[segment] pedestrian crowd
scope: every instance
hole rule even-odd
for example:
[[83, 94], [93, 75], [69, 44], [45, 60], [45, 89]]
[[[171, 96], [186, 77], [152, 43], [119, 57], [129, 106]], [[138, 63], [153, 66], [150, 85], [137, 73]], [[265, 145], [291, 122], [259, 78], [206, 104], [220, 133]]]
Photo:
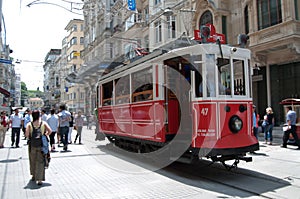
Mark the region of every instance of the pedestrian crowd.
[[[42, 183], [45, 179], [45, 169], [48, 168], [50, 160], [50, 152], [56, 152], [55, 144], [58, 144], [58, 148], [62, 145], [64, 151], [68, 151], [68, 144], [72, 144], [72, 132], [74, 128], [77, 132], [74, 142], [74, 145], [78, 139], [78, 143], [82, 145], [82, 128], [84, 123], [84, 119], [81, 110], [76, 113], [67, 111], [65, 105], [61, 105], [57, 113], [54, 108], [50, 110], [50, 114], [48, 116], [45, 110], [33, 110], [27, 109], [22, 115], [17, 107], [10, 116], [4, 111], [1, 112], [0, 119], [0, 148], [4, 148], [5, 134], [11, 126], [11, 147], [19, 148], [21, 133], [22, 131], [25, 140], [27, 139], [30, 169], [30, 173], [32, 176], [32, 181], [36, 181], [37, 185], [42, 185]], [[55, 140], [56, 136], [57, 142]]]
[[[260, 117], [256, 110], [256, 106], [254, 104], [253, 106], [253, 132], [254, 136], [258, 139], [258, 127], [261, 126], [262, 131], [264, 134], [264, 144], [267, 144], [272, 145], [273, 139], [273, 129], [275, 122], [274, 112], [273, 111], [271, 107], [267, 107], [265, 111], [266, 111], [262, 121], [260, 121]], [[283, 132], [282, 143], [281, 147], [286, 148], [287, 148], [287, 144], [291, 137], [294, 143], [294, 144], [299, 147], [296, 149], [300, 149], [300, 143], [299, 138], [296, 132], [297, 126], [296, 127], [297, 120], [297, 116], [296, 111], [293, 110], [292, 106], [287, 106], [285, 107], [286, 113], [286, 122], [283, 128]]]

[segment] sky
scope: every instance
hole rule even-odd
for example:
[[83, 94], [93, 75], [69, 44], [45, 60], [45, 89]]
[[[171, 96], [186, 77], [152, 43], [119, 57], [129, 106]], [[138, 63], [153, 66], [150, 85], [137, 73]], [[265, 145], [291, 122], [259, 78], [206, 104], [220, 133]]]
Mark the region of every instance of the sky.
[[[61, 44], [64, 37], [68, 34], [65, 28], [71, 19], [83, 19], [82, 15], [73, 14], [65, 9], [71, 8], [71, 5], [63, 0], [39, 0], [35, 2], [47, 2], [45, 3], [31, 5], [30, 7], [26, 6], [34, 0], [3, 0], [2, 10], [5, 22], [6, 30], [6, 44], [9, 45], [13, 52], [10, 56], [14, 58], [14, 60], [21, 60], [20, 64], [15, 63], [15, 69], [17, 73], [21, 74], [21, 81], [26, 82], [27, 89], [32, 90], [36, 90], [39, 86], [39, 90], [43, 90], [43, 77], [44, 79], [43, 66], [44, 60], [50, 49], [61, 49], [62, 45]], [[63, 8], [55, 5], [47, 4], [49, 2], [62, 6]], [[74, 2], [83, 2], [80, 0], [71, 0]], [[81, 11], [73, 10], [79, 12]]]

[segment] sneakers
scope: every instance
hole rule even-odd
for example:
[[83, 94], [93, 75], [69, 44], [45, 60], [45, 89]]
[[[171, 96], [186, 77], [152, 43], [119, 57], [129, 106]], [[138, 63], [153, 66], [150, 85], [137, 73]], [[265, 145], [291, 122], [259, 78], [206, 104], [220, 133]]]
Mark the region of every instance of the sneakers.
[[282, 145], [279, 147], [283, 148], [287, 148], [287, 146], [286, 145]]
[[63, 149], [65, 151], [67, 151], [67, 146], [64, 146]]

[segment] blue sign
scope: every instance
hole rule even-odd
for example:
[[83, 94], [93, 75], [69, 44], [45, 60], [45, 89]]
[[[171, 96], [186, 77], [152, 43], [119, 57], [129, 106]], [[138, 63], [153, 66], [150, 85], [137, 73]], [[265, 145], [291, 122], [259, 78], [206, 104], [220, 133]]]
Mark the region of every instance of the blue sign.
[[136, 4], [135, 0], [128, 0], [128, 9], [132, 11], [135, 11], [136, 9]]
[[4, 59], [0, 59], [0, 63], [11, 64], [12, 64], [12, 61], [10, 60]]

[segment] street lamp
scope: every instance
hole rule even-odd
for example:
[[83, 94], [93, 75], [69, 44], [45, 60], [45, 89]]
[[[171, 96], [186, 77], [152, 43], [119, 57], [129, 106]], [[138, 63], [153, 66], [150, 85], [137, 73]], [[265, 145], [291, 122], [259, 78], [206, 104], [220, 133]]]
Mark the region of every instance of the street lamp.
[[[79, 12], [81, 13], [73, 11], [74, 10], [81, 10], [83, 9], [78, 7], [78, 6], [82, 6], [84, 4], [82, 3], [76, 2], [64, 0], [59, 0], [65, 3], [70, 4], [70, 8], [68, 8], [59, 4], [51, 2], [43, 1], [39, 0], [35, 0], [35, 1], [30, 2], [32, 3], [27, 4], [27, 7], [34, 6], [32, 5], [42, 4], [53, 5], [59, 7], [68, 11], [75, 14], [79, 15], [83, 15], [83, 13]], [[74, 6], [75, 4], [75, 8]]]

